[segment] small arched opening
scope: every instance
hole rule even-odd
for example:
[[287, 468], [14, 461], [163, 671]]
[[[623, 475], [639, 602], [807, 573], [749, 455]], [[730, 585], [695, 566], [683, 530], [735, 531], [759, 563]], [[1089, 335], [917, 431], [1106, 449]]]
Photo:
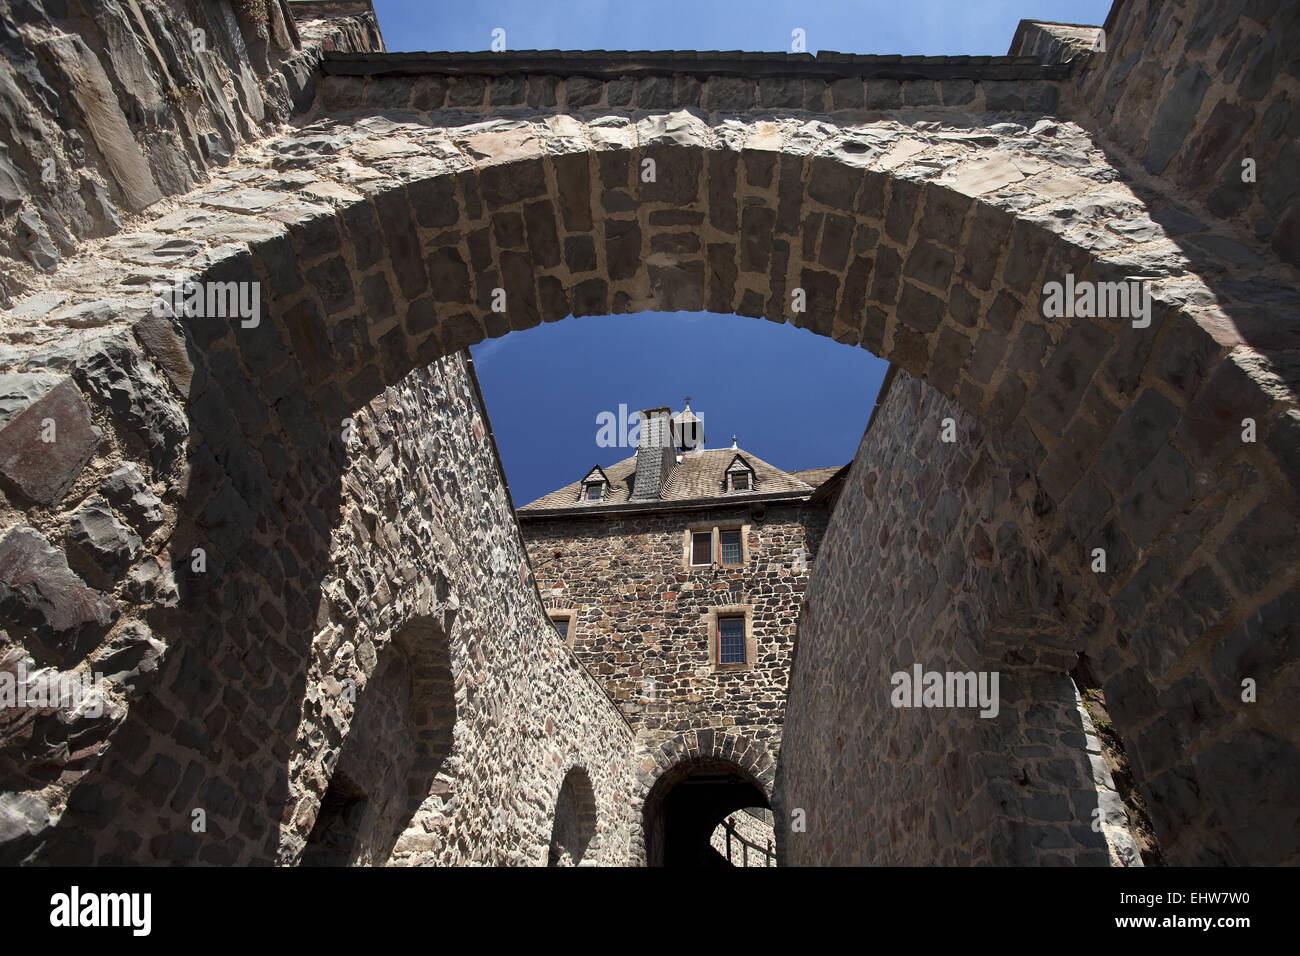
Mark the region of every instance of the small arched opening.
[[565, 775], [556, 803], [552, 835], [548, 855], [548, 866], [576, 866], [582, 863], [591, 845], [595, 835], [597, 814], [593, 787], [586, 771], [580, 767], [574, 767]]
[[339, 759], [302, 857], [302, 865], [382, 865], [388, 861], [398, 840], [426, 798], [451, 749], [455, 715], [454, 692], [448, 643], [442, 629], [430, 619], [419, 619], [404, 626], [381, 653], [376, 669], [361, 692]]
[[651, 866], [690, 867], [730, 866], [726, 857], [711, 846], [711, 838], [716, 828], [734, 812], [748, 808], [771, 810], [770, 804], [761, 786], [749, 773], [732, 761], [716, 757], [695, 757], [678, 763], [662, 775], [647, 796], [643, 811], [643, 824], [646, 837], [647, 863]]

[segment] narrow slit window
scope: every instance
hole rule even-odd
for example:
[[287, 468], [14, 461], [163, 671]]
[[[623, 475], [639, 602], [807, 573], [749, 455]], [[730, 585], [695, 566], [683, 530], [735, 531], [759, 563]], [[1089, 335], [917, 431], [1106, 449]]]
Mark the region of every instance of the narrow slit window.
[[570, 624], [570, 619], [566, 616], [558, 616], [553, 618], [552, 622], [560, 638], [567, 642]]
[[720, 563], [725, 566], [737, 566], [742, 564], [742, 547], [740, 531], [722, 531], [720, 537]]
[[694, 566], [711, 565], [711, 545], [712, 533], [708, 531], [693, 533], [691, 537], [691, 564]]
[[718, 622], [719, 634], [718, 651], [719, 655], [718, 663], [724, 665], [745, 663], [745, 622], [743, 617], [739, 616], [732, 617], [721, 617]]

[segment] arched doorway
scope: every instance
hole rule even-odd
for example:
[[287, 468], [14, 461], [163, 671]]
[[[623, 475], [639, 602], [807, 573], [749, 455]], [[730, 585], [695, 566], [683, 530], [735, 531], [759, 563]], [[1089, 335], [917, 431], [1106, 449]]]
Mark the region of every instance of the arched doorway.
[[709, 843], [717, 825], [735, 811], [748, 808], [770, 809], [770, 805], [759, 783], [735, 762], [717, 757], [694, 757], [679, 763], [659, 778], [646, 800], [643, 809], [643, 825], [646, 838], [647, 861], [650, 866], [685, 867], [725, 866], [730, 865]]

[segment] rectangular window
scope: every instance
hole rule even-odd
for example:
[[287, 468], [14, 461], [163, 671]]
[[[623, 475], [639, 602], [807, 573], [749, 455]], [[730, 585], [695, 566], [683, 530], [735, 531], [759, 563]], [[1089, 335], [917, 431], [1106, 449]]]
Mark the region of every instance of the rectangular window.
[[712, 540], [712, 531], [694, 532], [691, 537], [691, 564], [696, 566], [703, 565], [709, 565], [713, 562], [711, 556]]
[[570, 620], [567, 616], [558, 616], [552, 619], [552, 623], [561, 639], [567, 642]]
[[732, 473], [732, 491], [750, 490], [749, 475], [747, 472]]
[[585, 500], [594, 501], [602, 500], [603, 483], [590, 483], [585, 486]]
[[743, 616], [733, 617], [722, 617], [718, 619], [719, 637], [719, 664], [745, 664], [745, 620]]
[[723, 531], [720, 535], [720, 563], [725, 566], [738, 566], [742, 563], [741, 531]]

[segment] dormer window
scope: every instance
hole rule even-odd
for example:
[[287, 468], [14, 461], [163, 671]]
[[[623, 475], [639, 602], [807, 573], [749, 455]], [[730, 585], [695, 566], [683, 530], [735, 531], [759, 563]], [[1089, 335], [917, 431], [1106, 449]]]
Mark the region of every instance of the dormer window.
[[731, 464], [726, 469], [724, 487], [727, 492], [741, 492], [754, 490], [755, 476], [753, 468], [742, 455], [738, 454], [733, 457]]
[[609, 494], [610, 484], [609, 480], [602, 469], [597, 464], [580, 482], [578, 497], [579, 502], [598, 502], [606, 500]]

